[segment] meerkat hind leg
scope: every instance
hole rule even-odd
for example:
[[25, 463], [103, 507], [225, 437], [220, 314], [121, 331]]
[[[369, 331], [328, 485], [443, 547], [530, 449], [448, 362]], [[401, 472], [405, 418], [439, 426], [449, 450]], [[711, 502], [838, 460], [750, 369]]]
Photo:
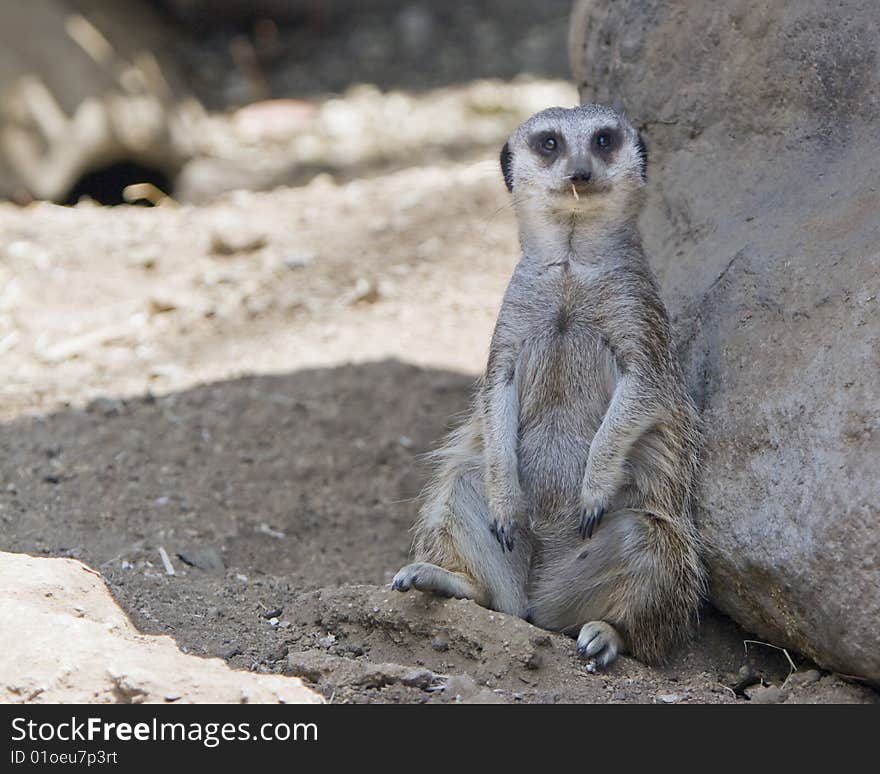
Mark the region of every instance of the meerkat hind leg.
[[414, 555], [416, 562], [405, 567], [395, 576], [394, 588], [401, 591], [411, 587], [447, 596], [472, 599], [482, 606], [523, 618], [527, 609], [526, 580], [528, 575], [531, 549], [528, 535], [524, 528], [519, 531], [512, 551], [502, 548], [491, 531], [491, 521], [483, 476], [483, 463], [480, 455], [472, 454], [448, 466], [440, 475], [441, 485], [436, 486], [421, 511]]
[[423, 592], [436, 594], [440, 596], [474, 600], [481, 604], [485, 604], [485, 596], [471, 580], [461, 573], [453, 572], [427, 562], [415, 562], [405, 566], [398, 571], [392, 582], [392, 588], [398, 591], [405, 592], [413, 588]]

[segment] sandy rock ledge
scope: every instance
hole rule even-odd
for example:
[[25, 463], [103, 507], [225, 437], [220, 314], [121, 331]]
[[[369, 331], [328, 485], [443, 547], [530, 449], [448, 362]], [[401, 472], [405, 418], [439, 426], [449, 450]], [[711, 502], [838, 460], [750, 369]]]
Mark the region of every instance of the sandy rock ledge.
[[323, 698], [304, 686], [299, 678], [234, 671], [219, 659], [206, 659], [182, 653], [170, 637], [140, 635], [111, 596], [100, 575], [76, 560], [35, 558], [29, 555], [0, 552], [0, 586], [6, 590], [0, 601], [0, 650], [5, 656], [0, 662], [0, 702], [75, 703], [321, 703]]

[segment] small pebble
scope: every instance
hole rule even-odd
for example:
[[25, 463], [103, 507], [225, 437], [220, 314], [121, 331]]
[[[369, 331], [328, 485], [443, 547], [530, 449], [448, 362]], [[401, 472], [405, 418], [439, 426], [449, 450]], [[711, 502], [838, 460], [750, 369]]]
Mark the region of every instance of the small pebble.
[[751, 702], [759, 704], [776, 704], [784, 702], [787, 697], [788, 693], [784, 690], [777, 686], [764, 686], [759, 684], [754, 686], [747, 687], [744, 692]]
[[455, 675], [449, 678], [444, 687], [444, 693], [458, 700], [466, 700], [473, 696], [478, 690], [477, 685], [473, 678], [465, 674], [463, 675]]
[[337, 639], [335, 635], [331, 634], [327, 634], [326, 636], [318, 639], [317, 644], [321, 647], [325, 648], [329, 648], [336, 644]]
[[357, 280], [354, 290], [349, 297], [349, 303], [353, 304], [360, 303], [371, 304], [376, 302], [382, 297], [377, 283], [363, 278]]
[[267, 658], [271, 661], [280, 661], [287, 658], [289, 651], [289, 647], [287, 644], [283, 644], [271, 650]]
[[788, 680], [788, 685], [795, 687], [800, 687], [814, 684], [820, 680], [821, 676], [820, 672], [814, 669], [808, 669], [810, 670], [798, 671], [791, 675]]
[[256, 251], [266, 245], [268, 241], [266, 234], [247, 229], [238, 222], [233, 225], [220, 225], [215, 228], [211, 235], [210, 249], [212, 253], [220, 255], [231, 255]]
[[302, 268], [308, 265], [314, 260], [314, 256], [310, 254], [299, 254], [289, 256], [284, 259], [283, 262], [284, 267], [289, 270], [294, 270]]

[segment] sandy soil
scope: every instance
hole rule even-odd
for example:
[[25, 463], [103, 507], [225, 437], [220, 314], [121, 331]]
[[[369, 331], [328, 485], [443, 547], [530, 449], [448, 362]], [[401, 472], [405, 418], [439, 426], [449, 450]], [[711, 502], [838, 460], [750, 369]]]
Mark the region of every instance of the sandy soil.
[[[234, 194], [205, 207], [140, 209], [48, 206], [0, 208], [4, 382], [0, 500], [4, 550], [79, 558], [102, 571], [116, 597], [145, 633], [169, 633], [191, 653], [223, 656], [234, 666], [269, 672], [304, 673], [333, 701], [447, 701], [459, 699], [518, 701], [742, 701], [744, 686], [764, 681], [779, 688], [790, 671], [784, 655], [762, 645], [743, 646], [748, 635], [710, 613], [696, 644], [661, 671], [625, 659], [606, 676], [589, 675], [576, 657], [572, 641], [466, 603], [393, 595], [386, 584], [407, 556], [410, 527], [428, 470], [421, 460], [467, 406], [473, 379], [481, 367], [501, 293], [517, 253], [513, 219], [493, 160], [473, 165], [417, 168], [336, 186], [324, 179], [306, 187], [263, 194]], [[806, 666], [769, 698], [802, 701], [872, 701], [876, 695]], [[177, 574], [167, 576], [158, 557], [160, 545], [170, 554]], [[382, 667], [390, 662], [431, 676]]]
[[[321, 152], [339, 167], [301, 186], [264, 193], [232, 192], [203, 205], [147, 209], [0, 205], [0, 349], [5, 375], [0, 391], [0, 549], [82, 559], [103, 574], [116, 598], [144, 633], [171, 634], [186, 652], [222, 657], [233, 667], [306, 676], [332, 702], [874, 702], [878, 695], [794, 658], [795, 673], [783, 652], [751, 640], [731, 622], [708, 610], [698, 640], [661, 670], [623, 658], [605, 675], [588, 674], [571, 641], [466, 602], [393, 594], [387, 583], [407, 557], [418, 495], [429, 474], [423, 458], [467, 408], [474, 379], [482, 368], [501, 295], [518, 255], [514, 221], [495, 159], [506, 134], [540, 102], [576, 102], [573, 88], [558, 80], [513, 84], [468, 84], [406, 96], [358, 90], [315, 103], [316, 116], [362, 114], [360, 135], [345, 133]], [[214, 117], [209, 141], [233, 151], [237, 163], [260, 155], [265, 138], [247, 138], [248, 121], [230, 115]], [[373, 153], [389, 109], [401, 118], [401, 155]], [[458, 133], [420, 153], [436, 134], [438, 101], [453, 107]], [[165, 573], [158, 548], [170, 555], [176, 574]], [[276, 139], [266, 152], [281, 155], [292, 145]]]

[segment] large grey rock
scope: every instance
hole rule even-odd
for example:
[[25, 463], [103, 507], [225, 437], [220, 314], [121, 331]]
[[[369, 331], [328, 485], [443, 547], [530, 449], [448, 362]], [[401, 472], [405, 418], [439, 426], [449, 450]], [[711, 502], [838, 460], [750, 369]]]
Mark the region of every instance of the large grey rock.
[[880, 232], [880, 63], [876, 42], [880, 36], [880, 13], [873, 1], [759, 0], [698, 4], [677, 0], [580, 0], [572, 16], [572, 61], [583, 99], [621, 105], [646, 136], [652, 155], [649, 204], [641, 226], [677, 326], [692, 391], [703, 407], [708, 430], [701, 528], [711, 544], [712, 597], [720, 608], [769, 642], [801, 651], [828, 668], [880, 683]]

